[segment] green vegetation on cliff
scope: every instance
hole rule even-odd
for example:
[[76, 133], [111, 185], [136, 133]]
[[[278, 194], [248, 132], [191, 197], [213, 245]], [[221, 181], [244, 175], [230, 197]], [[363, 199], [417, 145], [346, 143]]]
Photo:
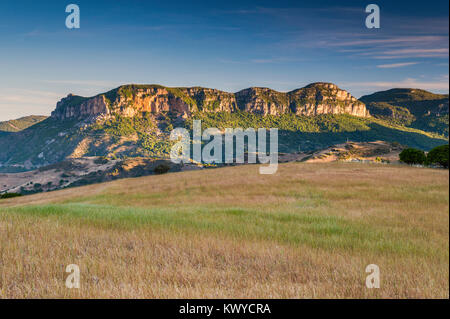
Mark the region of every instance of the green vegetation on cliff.
[[168, 157], [172, 144], [169, 140], [169, 133], [173, 128], [170, 117], [161, 115], [158, 121], [149, 114], [142, 114], [144, 115], [131, 117], [116, 116], [105, 121], [94, 123], [89, 129], [87, 133], [98, 136], [105, 135], [112, 137], [114, 143], [121, 143], [121, 139], [128, 137], [134, 138], [135, 144], [137, 147], [133, 155], [142, 155], [154, 157]]
[[202, 121], [202, 128], [215, 127], [223, 129], [228, 127], [255, 128], [279, 128], [279, 151], [284, 152], [309, 151], [327, 147], [350, 140], [357, 142], [363, 142], [381, 140], [400, 143], [400, 144], [427, 150], [447, 142], [445, 138], [435, 134], [425, 132], [415, 129], [393, 124], [374, 118], [364, 118], [347, 115], [336, 115], [330, 114], [314, 116], [299, 116], [292, 114], [283, 114], [278, 116], [266, 115], [266, 116], [241, 111], [232, 113], [225, 112], [209, 113], [198, 112], [194, 114], [192, 118], [186, 121], [186, 127], [192, 130], [192, 121], [196, 119]]

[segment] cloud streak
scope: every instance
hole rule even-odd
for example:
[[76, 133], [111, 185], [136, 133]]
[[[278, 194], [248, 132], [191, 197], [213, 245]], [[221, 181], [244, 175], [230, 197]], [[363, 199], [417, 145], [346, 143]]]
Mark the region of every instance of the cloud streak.
[[401, 63], [387, 64], [377, 65], [377, 68], [396, 68], [408, 66], [418, 64], [418, 62], [404, 62], [406, 63]]
[[389, 51], [376, 52], [372, 54], [377, 59], [388, 59], [409, 58], [443, 58], [448, 57], [449, 52], [448, 48], [419, 49], [412, 48], [404, 48], [406, 49], [387, 50]]
[[397, 36], [395, 37], [390, 37], [379, 39], [356, 39], [351, 41], [335, 42], [323, 42], [324, 45], [333, 46], [361, 46], [366, 45], [368, 46], [381, 44], [383, 45], [392, 44], [396, 45], [405, 44], [410, 45], [417, 44], [421, 44], [433, 42], [442, 42], [447, 41], [448, 37], [440, 36]]
[[359, 87], [363, 87], [369, 90], [398, 88], [412, 88], [428, 90], [445, 91], [449, 91], [449, 85], [448, 81], [445, 77], [441, 80], [435, 81], [419, 81], [415, 79], [409, 78], [399, 81], [380, 81], [358, 82], [354, 82], [342, 83], [346, 86]]

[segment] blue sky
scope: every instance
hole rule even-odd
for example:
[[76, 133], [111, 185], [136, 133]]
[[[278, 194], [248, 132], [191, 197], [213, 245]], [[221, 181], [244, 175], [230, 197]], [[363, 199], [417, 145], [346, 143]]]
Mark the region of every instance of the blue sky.
[[[32, 114], [50, 114], [58, 100], [70, 93], [90, 96], [127, 83], [155, 83], [170, 86], [205, 86], [233, 92], [251, 86], [265, 86], [281, 91], [288, 91], [318, 81], [332, 82], [356, 96], [394, 87], [417, 87], [440, 93], [448, 93], [448, 47], [449, 9], [447, 1], [206, 1], [91, 1], [78, 0], [56, 1], [19, 1], [1, 0], [0, 5], [0, 121]], [[81, 28], [69, 30], [65, 26], [65, 7], [71, 3], [79, 4], [81, 14]], [[365, 6], [371, 3], [377, 3], [381, 10], [381, 29], [367, 29], [364, 22], [366, 17]]]

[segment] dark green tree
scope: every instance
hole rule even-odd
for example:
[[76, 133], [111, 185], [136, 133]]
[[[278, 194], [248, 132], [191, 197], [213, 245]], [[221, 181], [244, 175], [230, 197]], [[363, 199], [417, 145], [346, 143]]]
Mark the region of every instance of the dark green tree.
[[438, 164], [446, 168], [450, 167], [449, 166], [449, 145], [447, 144], [445, 145], [439, 146], [434, 148], [428, 153], [427, 158], [427, 163], [430, 164]]
[[399, 155], [401, 161], [407, 164], [424, 164], [426, 160], [426, 156], [424, 152], [421, 150], [416, 149], [412, 148], [406, 148], [408, 149], [404, 149]]
[[0, 199], [4, 199], [16, 197], [22, 196], [22, 194], [18, 193], [7, 193], [3, 194], [0, 194]]
[[162, 164], [157, 165], [154, 169], [155, 174], [164, 174], [168, 172], [169, 172], [170, 168], [171, 168], [169, 164], [164, 163]]

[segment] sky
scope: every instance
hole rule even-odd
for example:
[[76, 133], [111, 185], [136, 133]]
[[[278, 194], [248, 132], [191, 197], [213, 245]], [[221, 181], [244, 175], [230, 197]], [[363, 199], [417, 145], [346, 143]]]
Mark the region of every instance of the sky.
[[[92, 96], [123, 84], [136, 83], [172, 86], [202, 86], [233, 92], [252, 86], [268, 87], [280, 91], [289, 91], [318, 81], [333, 82], [356, 97], [395, 87], [411, 87], [424, 89], [437, 93], [449, 93], [449, 1], [350, 1], [300, 1], [185, 1], [91, 0], [43, 1], [1, 0], [0, 5], [0, 121], [31, 115], [49, 115], [59, 100], [70, 93], [86, 96]], [[68, 14], [64, 9], [72, 2], [80, 7], [80, 29], [68, 29], [64, 23]], [[365, 7], [372, 2], [380, 7], [380, 28], [367, 29]]]

